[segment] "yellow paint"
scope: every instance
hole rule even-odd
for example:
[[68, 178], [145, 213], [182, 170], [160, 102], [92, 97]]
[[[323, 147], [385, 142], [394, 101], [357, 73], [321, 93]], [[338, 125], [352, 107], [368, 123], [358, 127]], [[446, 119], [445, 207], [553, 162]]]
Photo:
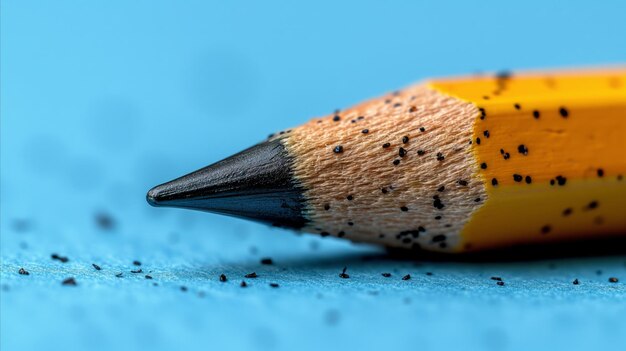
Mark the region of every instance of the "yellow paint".
[[[545, 241], [620, 234], [626, 234], [626, 126], [626, 68], [609, 71], [596, 71], [556, 73], [552, 72], [521, 75], [513, 75], [509, 78], [479, 77], [435, 81], [429, 85], [442, 92], [473, 103], [485, 111], [485, 118], [477, 117], [474, 126], [473, 151], [478, 164], [486, 163], [487, 168], [480, 172], [487, 188], [488, 198], [462, 230], [462, 241], [459, 250], [474, 250]], [[518, 147], [522, 144], [529, 149], [527, 156], [518, 152]], [[557, 175], [566, 178], [566, 185], [559, 186], [556, 180]], [[524, 180], [516, 183], [512, 174], [520, 174]], [[562, 117], [560, 108], [567, 109], [568, 117]], [[511, 155], [506, 161], [500, 150]], [[525, 176], [531, 176], [531, 184], [526, 183]], [[534, 118], [533, 111], [539, 111], [539, 118]], [[498, 185], [492, 186], [492, 178], [497, 179]], [[602, 177], [597, 174], [600, 168], [604, 173]], [[490, 133], [488, 138], [483, 134], [486, 130]]]

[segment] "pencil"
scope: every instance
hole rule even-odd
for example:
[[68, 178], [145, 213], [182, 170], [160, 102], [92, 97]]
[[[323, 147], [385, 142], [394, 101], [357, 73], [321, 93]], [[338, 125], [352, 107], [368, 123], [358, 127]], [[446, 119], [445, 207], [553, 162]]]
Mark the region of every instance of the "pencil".
[[626, 68], [491, 74], [432, 80], [403, 89], [272, 135], [265, 141], [226, 159], [151, 189], [146, 197], [150, 204], [200, 210], [260, 221], [276, 226], [392, 247], [450, 252], [473, 251], [552, 241], [607, 237], [626, 233], [626, 97]]

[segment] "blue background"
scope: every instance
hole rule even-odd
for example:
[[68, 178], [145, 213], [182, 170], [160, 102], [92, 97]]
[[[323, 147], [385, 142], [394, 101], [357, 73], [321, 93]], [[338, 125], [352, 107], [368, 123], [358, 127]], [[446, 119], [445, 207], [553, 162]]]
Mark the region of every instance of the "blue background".
[[[253, 144], [274, 131], [431, 76], [494, 70], [599, 65], [626, 62], [626, 3], [622, 1], [512, 2], [482, 1], [478, 4], [448, 1], [316, 1], [312, 2], [218, 1], [5, 1], [1, 4], [1, 155], [0, 199], [1, 260], [0, 349], [4, 350], [197, 349], [323, 350], [341, 347], [378, 350], [479, 348], [496, 350], [626, 348], [626, 257], [617, 256], [478, 263], [362, 259], [382, 253], [377, 248], [292, 233], [239, 220], [201, 213], [148, 207], [143, 197], [150, 187], [203, 166]], [[260, 275], [245, 290], [237, 286], [243, 274], [255, 271]], [[153, 281], [131, 272], [133, 260], [140, 260]], [[113, 228], [100, 228], [94, 217], [111, 216]], [[72, 276], [79, 282], [77, 287], [60, 286], [62, 279]], [[70, 257], [66, 264], [49, 259], [54, 252]], [[500, 288], [489, 276], [501, 275], [507, 284]], [[261, 257], [272, 257], [275, 265], [260, 266]], [[347, 265], [350, 280], [336, 276]], [[608, 276], [621, 277], [622, 283], [608, 284]], [[225, 284], [217, 280], [222, 272], [231, 279]], [[17, 275], [21, 266], [32, 273], [28, 276]], [[407, 282], [399, 278], [408, 272], [414, 277]], [[392, 278], [381, 278], [380, 272], [392, 272]], [[270, 289], [269, 282], [280, 283], [280, 288]], [[93, 270], [91, 263], [100, 264], [102, 271]]]

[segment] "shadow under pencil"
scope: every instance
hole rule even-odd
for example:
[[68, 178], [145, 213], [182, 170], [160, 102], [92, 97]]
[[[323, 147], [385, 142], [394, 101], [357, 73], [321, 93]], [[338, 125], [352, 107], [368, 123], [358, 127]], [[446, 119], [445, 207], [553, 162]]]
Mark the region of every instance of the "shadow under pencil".
[[622, 237], [547, 243], [539, 245], [523, 245], [477, 252], [472, 252], [456, 254], [452, 254], [421, 251], [411, 251], [391, 248], [387, 250], [389, 258], [403, 260], [426, 261], [482, 262], [514, 262], [583, 257], [622, 256], [626, 256], [626, 235], [622, 235]]

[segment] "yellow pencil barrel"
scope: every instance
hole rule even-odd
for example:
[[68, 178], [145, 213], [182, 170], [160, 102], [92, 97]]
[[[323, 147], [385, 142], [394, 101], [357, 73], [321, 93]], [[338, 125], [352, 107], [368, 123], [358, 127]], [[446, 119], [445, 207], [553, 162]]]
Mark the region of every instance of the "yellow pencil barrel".
[[508, 75], [434, 81], [430, 86], [434, 89], [472, 103], [480, 109], [473, 126], [473, 152], [477, 162], [481, 167], [480, 178], [486, 186], [488, 199], [473, 215], [461, 232], [462, 244], [458, 250], [478, 249], [563, 239], [593, 237], [626, 233], [626, 183], [623, 179], [626, 170], [626, 70], [617, 70]]

